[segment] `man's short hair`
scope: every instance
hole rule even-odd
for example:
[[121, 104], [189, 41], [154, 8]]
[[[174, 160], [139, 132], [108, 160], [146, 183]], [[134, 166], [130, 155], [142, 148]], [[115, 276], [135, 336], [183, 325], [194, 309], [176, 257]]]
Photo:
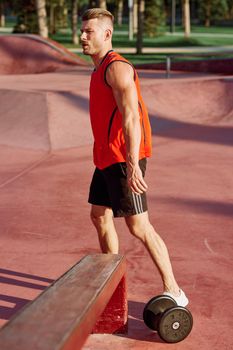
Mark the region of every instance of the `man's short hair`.
[[113, 26], [114, 21], [114, 17], [111, 12], [108, 11], [104, 9], [100, 8], [93, 8], [85, 11], [82, 16], [82, 21], [84, 21], [96, 18], [101, 19], [105, 17], [110, 19], [110, 20]]

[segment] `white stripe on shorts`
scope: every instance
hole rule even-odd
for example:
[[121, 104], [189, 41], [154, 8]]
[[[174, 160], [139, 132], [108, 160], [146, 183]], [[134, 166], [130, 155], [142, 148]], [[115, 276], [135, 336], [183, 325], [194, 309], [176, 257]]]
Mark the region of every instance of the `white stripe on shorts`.
[[141, 195], [140, 194], [136, 194], [133, 192], [132, 191], [132, 196], [135, 209], [135, 212], [138, 214], [143, 212], [143, 208]]

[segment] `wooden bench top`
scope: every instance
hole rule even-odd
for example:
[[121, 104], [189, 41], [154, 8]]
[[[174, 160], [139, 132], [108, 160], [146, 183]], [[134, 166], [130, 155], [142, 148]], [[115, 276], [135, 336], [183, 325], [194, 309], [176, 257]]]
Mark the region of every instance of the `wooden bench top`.
[[85, 257], [57, 280], [43, 292], [33, 301], [28, 304], [0, 330], [0, 350], [63, 350], [80, 349], [88, 336], [92, 331], [99, 317], [102, 313], [125, 273], [126, 265], [125, 258], [119, 255], [103, 254], [91, 255]]

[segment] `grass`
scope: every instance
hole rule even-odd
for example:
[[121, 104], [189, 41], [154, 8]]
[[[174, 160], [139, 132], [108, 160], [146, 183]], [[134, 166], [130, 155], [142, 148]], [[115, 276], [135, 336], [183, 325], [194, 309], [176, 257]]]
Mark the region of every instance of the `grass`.
[[[213, 36], [209, 37], [205, 37], [205, 36], [185, 38], [178, 35], [162, 35], [155, 38], [144, 38], [144, 47], [170, 48], [177, 47], [195, 47], [199, 46], [201, 47], [210, 46], [215, 47], [213, 46], [233, 45], [233, 35], [229, 38], [221, 38]], [[123, 54], [123, 56], [129, 60], [134, 64], [154, 63], [165, 62], [165, 55], [159, 54], [147, 54], [145, 53], [141, 55], [133, 54]], [[113, 37], [113, 47], [136, 47], [136, 39], [129, 41], [127, 35], [121, 35], [117, 33]], [[70, 43], [71, 39], [71, 34], [69, 33], [65, 34], [59, 33], [52, 37], [70, 49], [78, 47]], [[86, 60], [90, 61], [90, 58], [88, 56], [80, 55]], [[183, 60], [187, 60], [186, 56]]]
[[[145, 37], [143, 40], [144, 47], [178, 47], [197, 46], [202, 46], [198, 39], [194, 38], [188, 38], [190, 39], [183, 38], [179, 36], [170, 36], [162, 35], [160, 36], [155, 38], [151, 38]], [[114, 35], [113, 40], [113, 46], [118, 47], [136, 47], [136, 40], [134, 37], [134, 40], [130, 42], [124, 38], [124, 39]]]
[[[214, 25], [209, 26], [211, 27], [206, 27], [202, 25], [198, 25], [194, 24], [196, 25], [191, 25], [191, 31], [194, 33], [207, 33], [228, 34], [233, 34], [233, 27], [232, 25], [226, 26], [218, 25], [220, 26]], [[118, 31], [128, 31], [128, 24], [126, 24], [124, 23], [120, 28], [116, 23], [115, 28], [115, 30]], [[176, 25], [175, 28], [175, 32], [183, 32], [183, 27], [180, 25]], [[170, 26], [167, 25], [165, 28], [165, 31], [168, 32], [170, 31]]]
[[[213, 26], [207, 27], [199, 25], [192, 25], [191, 28], [192, 33], [211, 34], [233, 34], [233, 26]], [[183, 30], [182, 26], [176, 26], [175, 29], [176, 32], [183, 32]], [[169, 31], [169, 28], [167, 28], [167, 31]]]
[[[226, 27], [222, 26], [211, 26], [207, 28], [203, 26], [198, 25], [194, 25], [191, 27], [193, 35], [194, 33], [196, 37], [192, 37], [192, 36], [188, 39], [186, 39], [180, 35], [183, 31], [183, 28], [180, 26], [176, 26], [175, 31], [176, 33], [169, 35], [169, 26], [166, 27], [164, 31], [168, 33], [168, 35], [163, 35], [153, 38], [144, 37], [144, 47], [173, 47], [180, 46], [178, 47], [193, 46], [210, 46], [233, 45], [233, 26]], [[115, 47], [135, 47], [136, 43], [136, 37], [133, 41], [129, 41], [127, 33], [128, 29], [128, 24], [124, 23], [120, 28], [116, 23], [115, 28], [115, 32], [116, 32], [113, 36], [113, 43]], [[58, 30], [57, 34], [51, 36], [52, 39], [57, 41], [69, 48], [76, 47], [72, 43], [71, 31], [68, 27], [68, 29], [62, 29]], [[15, 17], [8, 17], [6, 20], [6, 27], [9, 28], [14, 26], [16, 21]], [[204, 36], [204, 34], [232, 34], [232, 37], [229, 35], [229, 37]], [[196, 36], [198, 34], [202, 34], [200, 36]], [[179, 35], [175, 35], [178, 33]]]
[[[233, 28], [232, 30], [232, 37], [226, 38], [212, 36], [208, 37], [203, 36], [186, 38], [179, 35], [162, 35], [158, 37], [153, 38], [144, 37], [144, 47], [156, 47], [160, 48], [173, 47], [195, 47], [199, 46], [201, 47], [210, 46], [215, 47], [213, 46], [233, 45]], [[145, 53], [140, 55], [136, 54], [123, 54], [124, 57], [134, 64], [156, 63], [165, 62], [166, 54], [149, 54]], [[128, 41], [128, 36], [124, 34], [120, 34], [118, 29], [116, 33], [113, 37], [113, 47], [136, 47], [136, 38], [132, 41]], [[71, 44], [71, 35], [70, 31], [65, 34], [62, 32], [58, 32], [57, 34], [52, 36], [52, 39], [57, 41], [61, 43], [68, 48], [75, 48], [78, 46]], [[89, 62], [91, 61], [90, 57], [83, 55], [79, 53], [80, 56]], [[186, 56], [183, 60], [189, 60]], [[201, 32], [203, 34], [203, 28]], [[127, 28], [122, 29], [126, 30]]]
[[[233, 45], [233, 36], [228, 38], [224, 37], [215, 37], [214, 35], [210, 37], [200, 36], [202, 37], [193, 37], [187, 38], [179, 36], [174, 34], [175, 35], [162, 35], [155, 38], [151, 38], [145, 37], [143, 43], [144, 41], [144, 47], [181, 47], [194, 46], [192, 47], [199, 46], [218, 46]], [[136, 37], [130, 42], [127, 37], [124, 35], [117, 34], [113, 36], [113, 47], [136, 47]], [[71, 33], [64, 34], [64, 33], [59, 32], [56, 34], [51, 36], [52, 39], [59, 42], [68, 48], [74, 48], [78, 46], [72, 44]]]
[[165, 61], [166, 56], [162, 54], [149, 54], [145, 53], [143, 54], [122, 54], [124, 57], [135, 65], [138, 64], [157, 63], [164, 63]]
[[[143, 42], [144, 47], [168, 48], [181, 47], [195, 47], [199, 46], [201, 47], [212, 46], [210, 47], [218, 46], [233, 45], [233, 31], [233, 27], [226, 27], [212, 26], [208, 28], [201, 26], [196, 26], [192, 26], [192, 33], [196, 35], [189, 38], [180, 35], [183, 31], [182, 26], [177, 26], [175, 34], [169, 34], [169, 27], [165, 28], [167, 33], [154, 38], [144, 37]], [[113, 36], [113, 47], [136, 47], [136, 37], [131, 41], [129, 41], [127, 32], [128, 28], [128, 24], [123, 24], [123, 27], [115, 26], [115, 33]], [[145, 54], [141, 55], [133, 54], [124, 54], [125, 57], [135, 64], [140, 63], [147, 63], [164, 61], [165, 54]], [[67, 48], [77, 48], [77, 45], [72, 44], [72, 37], [70, 29], [60, 29], [56, 34], [49, 36], [54, 40], [65, 46]], [[227, 37], [220, 37], [213, 34], [232, 34]], [[12, 25], [13, 21], [5, 23], [8, 28]], [[84, 59], [90, 61], [90, 58], [81, 54]], [[198, 34], [202, 34], [199, 37]]]
[[[166, 35], [164, 34], [154, 38], [144, 37], [144, 47], [176, 47], [199, 46], [218, 46], [233, 45], [233, 32], [233, 27], [214, 27], [206, 28], [202, 26], [192, 26], [192, 33], [195, 34], [195, 37], [191, 35], [188, 39], [180, 35], [183, 31], [182, 27], [178, 27], [176, 28], [178, 35], [175, 33], [169, 36], [169, 27], [166, 28], [168, 34]], [[127, 25], [123, 25], [121, 29], [117, 25], [115, 29], [115, 33], [113, 36], [113, 47], [136, 47], [136, 36], [131, 42], [128, 38], [127, 31]], [[66, 32], [61, 30], [54, 35], [52, 35], [52, 39], [58, 41], [65, 46], [69, 48], [73, 48], [76, 46], [72, 44], [71, 37], [71, 33], [69, 29]], [[232, 34], [227, 37], [220, 37], [213, 35], [218, 33], [219, 34]], [[202, 34], [199, 36], [196, 34]], [[207, 33], [207, 36], [203, 35]], [[213, 34], [209, 36], [208, 34]]]

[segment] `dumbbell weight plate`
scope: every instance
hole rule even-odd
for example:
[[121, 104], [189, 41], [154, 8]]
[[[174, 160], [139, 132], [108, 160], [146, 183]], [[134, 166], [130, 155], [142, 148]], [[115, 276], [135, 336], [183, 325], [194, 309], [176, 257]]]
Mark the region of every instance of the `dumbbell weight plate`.
[[176, 302], [171, 297], [163, 295], [159, 296], [157, 296], [151, 299], [146, 305], [144, 309], [143, 316], [144, 321], [147, 326], [153, 330], [158, 330], [160, 319], [163, 313], [167, 310], [171, 308], [173, 308], [177, 306]]
[[176, 343], [181, 341], [187, 337], [191, 331], [193, 324], [193, 319], [190, 311], [185, 308], [177, 306], [164, 312], [160, 319], [158, 327], [158, 332], [161, 338], [165, 341], [169, 343]]

